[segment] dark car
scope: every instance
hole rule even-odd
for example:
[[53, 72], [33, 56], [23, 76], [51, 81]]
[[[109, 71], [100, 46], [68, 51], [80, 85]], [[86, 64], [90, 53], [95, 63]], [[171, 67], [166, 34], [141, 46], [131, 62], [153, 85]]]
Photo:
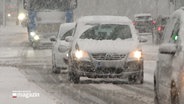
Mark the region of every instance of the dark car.
[[155, 38], [154, 41], [155, 39], [155, 44], [160, 44], [162, 40], [164, 30], [166, 23], [167, 25], [167, 19], [168, 21], [169, 17], [163, 17], [159, 16], [156, 21], [155, 35], [154, 38]]
[[183, 9], [181, 8], [173, 13], [170, 17], [170, 18], [165, 28], [163, 36], [163, 42], [160, 46], [159, 49], [158, 59], [156, 68], [154, 76], [154, 84], [155, 100], [155, 104], [184, 104], [184, 49], [184, 22], [184, 7]]
[[156, 22], [154, 21], [151, 15], [152, 14], [146, 13], [144, 14], [136, 14], [134, 17], [134, 21], [133, 22], [135, 26], [136, 30], [137, 29], [139, 33], [149, 33], [153, 34], [153, 29]]

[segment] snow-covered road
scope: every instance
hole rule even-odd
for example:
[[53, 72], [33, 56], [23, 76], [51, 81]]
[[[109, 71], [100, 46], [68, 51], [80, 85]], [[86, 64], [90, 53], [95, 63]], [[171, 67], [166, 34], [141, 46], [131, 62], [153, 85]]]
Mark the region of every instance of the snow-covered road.
[[[19, 27], [11, 26], [9, 27], [14, 29], [14, 30], [6, 32], [6, 29], [2, 29], [0, 35], [0, 40], [2, 40], [0, 46], [1, 51], [0, 52], [0, 66], [1, 64], [0, 71], [0, 89], [2, 93], [3, 91], [4, 96], [0, 95], [0, 100], [2, 97], [4, 102], [9, 99], [13, 99], [11, 97], [12, 90], [29, 90], [39, 92], [42, 96], [35, 101], [34, 104], [48, 104], [46, 103], [55, 104], [115, 104], [153, 104], [154, 95], [153, 88], [153, 75], [155, 68], [158, 46], [153, 45], [144, 43], [143, 48], [145, 60], [144, 65], [145, 75], [145, 79], [144, 77], [145, 82], [143, 85], [135, 84], [126, 84], [126, 81], [122, 81], [114, 79], [94, 79], [82, 78], [81, 83], [79, 84], [73, 84], [68, 81], [67, 71], [63, 71], [62, 74], [55, 74], [51, 73], [51, 49], [37, 50], [33, 50], [29, 45], [27, 41], [26, 31], [27, 30]], [[32, 104], [30, 99], [21, 98], [21, 103]], [[20, 102], [12, 102], [15, 104], [20, 104]], [[7, 101], [7, 104], [11, 104], [13, 103]]]

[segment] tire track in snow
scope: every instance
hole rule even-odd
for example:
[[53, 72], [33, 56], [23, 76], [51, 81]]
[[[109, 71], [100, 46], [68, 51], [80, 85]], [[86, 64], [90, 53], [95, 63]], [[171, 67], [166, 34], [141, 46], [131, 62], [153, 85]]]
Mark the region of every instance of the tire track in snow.
[[[143, 91], [145, 90], [138, 88], [135, 88], [138, 90], [135, 90], [134, 86], [132, 85], [127, 85], [125, 84], [124, 86], [124, 84], [120, 86], [118, 85], [119, 86], [111, 84], [110, 86], [111, 86], [110, 88], [106, 87], [109, 85], [107, 84], [108, 85], [104, 84], [101, 84], [99, 88], [99, 85], [93, 84], [90, 86], [96, 87], [95, 88], [104, 91], [102, 90], [106, 91], [110, 91], [109, 90], [116, 92], [114, 95], [115, 96], [125, 96], [130, 99], [136, 101], [137, 101], [137, 103], [131, 103], [134, 104], [139, 104], [138, 102], [141, 102], [143, 104], [153, 104], [153, 99], [152, 95], [147, 96], [147, 94], [144, 94]], [[144, 90], [142, 91], [140, 90]], [[147, 91], [146, 89], [145, 91]]]

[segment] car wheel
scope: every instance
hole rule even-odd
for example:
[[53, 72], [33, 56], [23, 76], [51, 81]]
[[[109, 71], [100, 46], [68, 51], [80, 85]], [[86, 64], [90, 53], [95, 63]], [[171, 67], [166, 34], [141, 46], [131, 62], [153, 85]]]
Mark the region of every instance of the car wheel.
[[55, 59], [53, 55], [52, 62], [52, 72], [56, 74], [59, 74], [60, 73], [60, 69], [57, 67], [56, 66], [55, 62], [54, 61]]
[[32, 42], [32, 45], [33, 49], [38, 49], [38, 44], [37, 44], [34, 42]]
[[144, 82], [144, 73], [142, 71], [140, 74], [136, 75], [132, 75], [128, 77], [128, 81], [129, 83], [138, 84], [143, 84]]
[[171, 100], [171, 104], [180, 104], [179, 101], [179, 92], [176, 86], [175, 82], [171, 82], [171, 87], [170, 94]]
[[75, 82], [73, 83], [78, 84], [80, 81], [80, 76], [73, 72], [69, 72], [69, 80]]
[[159, 104], [157, 96], [155, 94], [154, 100], [154, 104]]
[[78, 84], [80, 81], [80, 77], [77, 73], [73, 71], [73, 66], [70, 66], [69, 64], [69, 70], [68, 77], [69, 75], [69, 80], [72, 81], [76, 84]]
[[60, 69], [58, 68], [54, 65], [53, 67], [52, 65], [52, 72], [56, 74], [59, 74], [60, 73]]
[[154, 97], [155, 95], [154, 100], [154, 104], [159, 104], [157, 95], [157, 91], [156, 88], [157, 90], [156, 85], [156, 77], [154, 75]]

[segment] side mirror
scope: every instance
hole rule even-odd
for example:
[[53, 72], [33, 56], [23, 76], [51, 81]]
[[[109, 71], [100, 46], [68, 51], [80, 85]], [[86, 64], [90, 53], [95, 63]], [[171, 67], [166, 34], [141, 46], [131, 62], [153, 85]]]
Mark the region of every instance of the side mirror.
[[168, 43], [166, 44], [162, 44], [159, 48], [159, 52], [162, 54], [169, 54], [174, 55], [176, 53], [177, 49], [177, 45], [172, 43]]
[[53, 35], [50, 39], [51, 43], [52, 42], [56, 41], [56, 37], [54, 36]]
[[139, 35], [138, 39], [140, 43], [147, 42], [147, 39], [140, 36]]
[[73, 41], [73, 37], [71, 36], [67, 36], [65, 39], [66, 42], [72, 42]]
[[69, 47], [63, 45], [59, 45], [58, 50], [59, 52], [63, 53], [69, 50]]

